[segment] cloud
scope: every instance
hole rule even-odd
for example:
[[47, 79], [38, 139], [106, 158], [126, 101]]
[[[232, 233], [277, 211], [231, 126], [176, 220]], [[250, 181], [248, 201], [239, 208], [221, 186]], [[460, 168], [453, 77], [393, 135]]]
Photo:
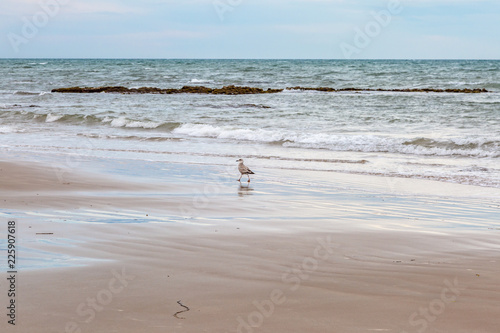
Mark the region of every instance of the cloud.
[[344, 32], [351, 31], [349, 24], [339, 23], [333, 22], [335, 23], [313, 24], [284, 24], [273, 26], [274, 29], [290, 33], [305, 35], [320, 34], [339, 34], [339, 32]]
[[[196, 57], [201, 54], [208, 57], [338, 57], [338, 42], [352, 40], [356, 29], [363, 29], [374, 20], [372, 12], [386, 9], [391, 0], [218, 0], [232, 6], [232, 10], [225, 12], [223, 21], [218, 15], [212, 0], [0, 0], [0, 35], [6, 36], [10, 33], [21, 34], [26, 20], [43, 11], [40, 3], [60, 1], [64, 3], [46, 25], [39, 27], [37, 35], [30, 39], [30, 43], [22, 46], [24, 53], [19, 56], [39, 56], [50, 53], [59, 56], [149, 56], [153, 57], [174, 56]], [[497, 33], [500, 26], [500, 0], [400, 0], [403, 9], [360, 56], [376, 58], [449, 56], [456, 57], [477, 57], [500, 58]], [[12, 56], [7, 38], [0, 40], [0, 56]]]
[[68, 11], [73, 13], [84, 14], [108, 13], [117, 14], [123, 14], [143, 12], [141, 8], [137, 7], [127, 6], [121, 4], [110, 2], [99, 2], [79, 1], [75, 1], [68, 4]]
[[148, 32], [134, 33], [118, 34], [108, 36], [111, 38], [119, 38], [127, 40], [143, 40], [147, 39], [154, 40], [177, 39], [198, 39], [205, 38], [209, 36], [208, 32], [201, 31], [197, 31], [181, 30], [171, 29], [173, 30], [152, 31]]
[[402, 0], [400, 1], [404, 4], [411, 4], [415, 5], [426, 4], [438, 5], [439, 4], [452, 4], [456, 5], [458, 3], [468, 3], [475, 4], [480, 3], [491, 2], [491, 0]]
[[143, 7], [136, 5], [126, 5], [119, 1], [115, 1], [79, 0], [66, 0], [62, 1], [52, 0], [2, 0], [0, 4], [0, 10], [2, 14], [28, 16], [33, 15], [37, 12], [43, 9], [44, 6], [51, 8], [57, 7], [66, 13], [76, 13], [80, 14], [97, 13], [107, 13], [122, 14], [139, 12], [143, 12]]

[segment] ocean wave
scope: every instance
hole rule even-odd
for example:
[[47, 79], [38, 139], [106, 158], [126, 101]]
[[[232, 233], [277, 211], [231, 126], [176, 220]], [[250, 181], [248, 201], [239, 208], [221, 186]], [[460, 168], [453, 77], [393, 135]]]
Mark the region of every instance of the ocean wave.
[[51, 123], [55, 122], [62, 123], [66, 123], [71, 125], [75, 125], [82, 124], [89, 125], [93, 124], [100, 123], [102, 119], [98, 117], [92, 115], [74, 114], [55, 114], [51, 113], [45, 114], [40, 114], [32, 112], [21, 112], [17, 113], [24, 116], [29, 119], [33, 119], [37, 122], [42, 122]]
[[484, 147], [495, 149], [498, 148], [498, 142], [489, 140], [485, 140], [481, 138], [462, 138], [446, 140], [441, 141], [428, 138], [424, 138], [420, 137], [412, 140], [403, 142], [403, 145], [414, 146], [419, 146], [427, 148], [441, 148], [453, 150], [471, 150]]
[[247, 109], [253, 108], [260, 109], [270, 109], [273, 107], [262, 104], [244, 103], [246, 104], [207, 104], [199, 105], [197, 106], [204, 107], [214, 109], [223, 109], [227, 108], [240, 109], [238, 108]]
[[92, 133], [78, 133], [77, 136], [79, 136], [94, 139], [108, 139], [115, 140], [138, 141], [150, 141], [154, 142], [173, 141], [180, 141], [180, 138], [165, 137], [161, 136], [145, 136], [129, 135], [123, 136], [125, 135], [111, 135]]
[[4, 134], [9, 133], [13, 133], [17, 132], [17, 129], [11, 126], [6, 126], [2, 125], [1, 127], [0, 125], [0, 133]]
[[496, 91], [500, 90], [500, 83], [498, 82], [487, 82], [483, 84], [488, 90], [491, 90]]
[[166, 131], [171, 131], [178, 127], [181, 123], [173, 122], [161, 122], [146, 120], [138, 120], [130, 119], [125, 117], [121, 117], [115, 118], [106, 117], [101, 121], [104, 123], [109, 123], [113, 127], [121, 128], [152, 129], [162, 129]]
[[284, 134], [276, 131], [272, 131], [261, 129], [242, 129], [244, 128], [237, 129], [229, 127], [221, 127], [204, 124], [192, 124], [188, 123], [174, 129], [172, 133], [195, 137], [208, 137], [224, 139], [235, 139], [248, 141], [271, 142], [280, 141], [284, 139]]
[[290, 129], [251, 128], [235, 126], [224, 126], [208, 124], [181, 123], [177, 122], [135, 117], [127, 117], [109, 113], [101, 113], [97, 115], [79, 114], [66, 114], [53, 112], [44, 114], [25, 110], [13, 111], [0, 111], [0, 115], [4, 121], [3, 124], [17, 124], [20, 119], [49, 124], [54, 123], [71, 125], [104, 126], [118, 129], [133, 129], [140, 131], [151, 132], [144, 137], [152, 136], [161, 137], [153, 134], [159, 132], [170, 133], [177, 137], [202, 137], [233, 141], [242, 141], [262, 143], [292, 148], [323, 149], [334, 151], [374, 153], [390, 153], [410, 155], [485, 158], [500, 158], [500, 138], [493, 136], [487, 137], [486, 135], [457, 138], [428, 138], [424, 137], [404, 138], [387, 135], [367, 134], [342, 134], [310, 132], [300, 132]]
[[194, 78], [189, 81], [191, 83], [196, 83], [194, 84], [198, 83], [200, 84], [203, 83], [211, 83], [215, 82], [213, 80], [199, 79]]
[[140, 120], [123, 117], [114, 117], [107, 115], [102, 115], [70, 114], [62, 114], [52, 113], [42, 114], [29, 111], [12, 111], [10, 112], [0, 112], [0, 115], [5, 114], [9, 116], [13, 121], [20, 117], [21, 119], [32, 120], [39, 123], [43, 122], [48, 123], [64, 123], [70, 125], [103, 125], [118, 128], [132, 128], [149, 130], [154, 129], [169, 132], [182, 124], [175, 122], [163, 122], [148, 120]]
[[48, 114], [47, 114], [45, 118], [45, 122], [49, 123], [58, 121], [59, 120], [64, 117], [62, 116], [64, 115], [54, 115], [50, 113]]
[[394, 153], [416, 155], [443, 156], [482, 157], [490, 157], [495, 158], [500, 157], [500, 141], [495, 141], [478, 138], [467, 138], [438, 141], [426, 138], [417, 138], [409, 140], [387, 136], [373, 135], [346, 135], [322, 133], [300, 133], [284, 130], [276, 130], [241, 128], [235, 128], [227, 126], [216, 126], [205, 124], [195, 124], [187, 123], [174, 129], [173, 134], [195, 137], [205, 137], [221, 139], [229, 139], [243, 141], [252, 141], [264, 143], [280, 144], [286, 147], [320, 149], [326, 149], [334, 151], [371, 152]]
[[500, 148], [500, 142], [491, 142], [486, 140], [482, 143], [467, 143], [467, 139], [456, 139], [463, 144], [458, 143], [453, 140], [441, 141], [440, 145], [432, 146], [418, 144], [418, 141], [410, 144], [406, 141], [398, 138], [386, 137], [371, 135], [352, 135], [348, 136], [338, 135], [317, 134], [306, 138], [301, 137], [292, 142], [283, 144], [286, 146], [294, 146], [311, 148], [328, 149], [338, 151], [371, 152], [393, 153], [413, 155], [434, 156], [478, 157], [488, 157], [495, 158], [500, 157], [499, 146]]

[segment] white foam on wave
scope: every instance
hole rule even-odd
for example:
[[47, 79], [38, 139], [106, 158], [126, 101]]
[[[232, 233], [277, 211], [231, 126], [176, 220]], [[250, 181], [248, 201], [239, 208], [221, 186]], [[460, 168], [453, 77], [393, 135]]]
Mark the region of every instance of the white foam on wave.
[[470, 143], [477, 143], [477, 140], [471, 140], [476, 142], [472, 142], [467, 139], [460, 139], [450, 140], [447, 144], [453, 144], [458, 146], [452, 148], [444, 146], [438, 147], [428, 147], [416, 144], [407, 144], [406, 139], [386, 136], [368, 135], [334, 135], [321, 133], [303, 136], [305, 135], [300, 135], [294, 140], [290, 140], [284, 144], [285, 146], [296, 147], [327, 149], [338, 151], [371, 152], [396, 153], [402, 154], [432, 156], [453, 156], [476, 157], [496, 157], [500, 156], [499, 152], [494, 149], [489, 149], [479, 146], [475, 148], [463, 148]]
[[221, 132], [221, 127], [215, 127], [211, 125], [199, 124], [191, 124], [187, 123], [173, 130], [173, 133], [185, 135], [195, 137], [217, 137]]
[[[479, 146], [470, 149], [460, 146], [451, 148], [447, 147], [427, 147], [416, 144], [408, 144], [406, 138], [365, 134], [358, 134], [348, 135], [321, 133], [301, 133], [285, 130], [275, 130], [240, 128], [225, 126], [216, 126], [205, 124], [195, 124], [187, 123], [173, 130], [173, 133], [193, 137], [208, 137], [212, 138], [262, 142], [266, 143], [275, 142], [282, 142], [284, 147], [289, 147], [319, 149], [328, 149], [333, 151], [370, 152], [397, 153], [415, 155], [448, 156], [489, 157], [499, 157], [498, 150]], [[465, 138], [453, 140], [449, 142], [458, 145], [466, 145], [470, 140]], [[482, 141], [472, 140], [477, 143]]]
[[191, 83], [211, 83], [215, 82], [213, 80], [209, 80], [199, 79], [193, 78], [195, 79], [191, 79], [190, 82]]
[[160, 123], [149, 121], [144, 121], [146, 122], [140, 121], [131, 121], [125, 125], [125, 127], [134, 128], [147, 128], [149, 129], [156, 128], [162, 124]]
[[0, 126], [0, 133], [14, 133], [18, 131], [14, 128], [10, 126]]
[[49, 123], [58, 121], [60, 119], [64, 116], [60, 115], [54, 115], [50, 113], [48, 114], [47, 114], [45, 122]]
[[[119, 117], [121, 118], [110, 119], [110, 125], [113, 127], [124, 127], [129, 121], [124, 117]], [[107, 119], [103, 120], [107, 122]]]
[[227, 127], [221, 127], [204, 124], [193, 124], [187, 123], [173, 130], [173, 133], [195, 137], [208, 137], [226, 139], [231, 139], [251, 141], [270, 142], [283, 140], [284, 134], [278, 132], [261, 129], [247, 129]]
[[102, 120], [103, 123], [109, 123], [113, 127], [139, 128], [152, 129], [159, 127], [161, 123], [150, 121], [140, 121], [130, 120], [124, 117], [121, 117], [112, 119], [108, 117], [107, 117]]

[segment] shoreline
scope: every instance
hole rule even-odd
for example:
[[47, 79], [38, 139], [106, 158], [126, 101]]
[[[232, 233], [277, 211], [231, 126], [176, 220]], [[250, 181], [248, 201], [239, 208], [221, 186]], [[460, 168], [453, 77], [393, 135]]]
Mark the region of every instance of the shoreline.
[[[500, 322], [496, 315], [500, 291], [498, 223], [499, 201], [494, 190], [462, 185], [405, 180], [389, 183], [381, 177], [346, 176], [342, 174], [260, 170], [250, 184], [238, 184], [234, 175], [221, 166], [182, 165], [134, 161], [91, 159], [64, 173], [62, 182], [54, 170], [47, 170], [47, 165], [21, 159], [7, 162], [0, 161], [3, 203], [0, 213], [4, 222], [13, 217], [19, 224], [20, 261], [42, 262], [39, 267], [20, 269], [18, 332], [110, 331], [131, 332], [275, 332], [308, 331], [367, 332], [371, 331], [414, 332], [426, 328], [428, 332], [494, 332]], [[97, 301], [97, 307], [89, 306], [89, 298]]]

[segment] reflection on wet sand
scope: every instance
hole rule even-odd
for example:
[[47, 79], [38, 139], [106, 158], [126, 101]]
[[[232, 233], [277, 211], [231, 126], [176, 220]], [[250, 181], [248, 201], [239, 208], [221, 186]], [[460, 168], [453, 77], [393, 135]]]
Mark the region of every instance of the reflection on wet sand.
[[252, 191], [255, 189], [251, 188], [249, 184], [245, 186], [242, 184], [240, 184], [239, 187], [238, 191], [238, 195], [241, 197], [249, 195], [253, 195]]

